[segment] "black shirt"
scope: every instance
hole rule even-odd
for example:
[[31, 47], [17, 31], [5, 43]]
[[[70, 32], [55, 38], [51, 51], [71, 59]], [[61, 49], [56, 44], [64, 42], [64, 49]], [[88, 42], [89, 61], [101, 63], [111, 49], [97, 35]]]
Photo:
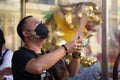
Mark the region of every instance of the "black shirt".
[[36, 74], [32, 74], [25, 71], [25, 67], [29, 60], [34, 59], [32, 58], [37, 58], [37, 56], [34, 51], [31, 51], [26, 48], [22, 47], [20, 49], [14, 52], [12, 60], [12, 68], [13, 76], [14, 80], [40, 80], [41, 77], [40, 74], [34, 75]]
[[[16, 80], [41, 80], [41, 74], [37, 74], [37, 75], [29, 73], [25, 71], [25, 67], [29, 60], [34, 59], [32, 58], [36, 58], [38, 57], [35, 52], [23, 47], [20, 48], [20, 49], [14, 52], [12, 60], [12, 65], [13, 79]], [[54, 66], [53, 66], [48, 70], [47, 71], [49, 75], [50, 78], [48, 79], [45, 80], [54, 80], [52, 79], [57, 80], [68, 80], [68, 74], [67, 65], [64, 61], [64, 59], [59, 60]], [[44, 53], [43, 51], [42, 53]]]

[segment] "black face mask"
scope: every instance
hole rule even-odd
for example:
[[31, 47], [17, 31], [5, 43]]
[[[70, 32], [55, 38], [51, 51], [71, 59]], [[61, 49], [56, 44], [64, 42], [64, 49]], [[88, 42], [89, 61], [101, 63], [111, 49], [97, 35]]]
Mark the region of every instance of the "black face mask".
[[38, 25], [35, 30], [36, 34], [38, 35], [43, 39], [47, 38], [48, 36], [49, 31], [45, 24], [42, 23], [38, 24]]

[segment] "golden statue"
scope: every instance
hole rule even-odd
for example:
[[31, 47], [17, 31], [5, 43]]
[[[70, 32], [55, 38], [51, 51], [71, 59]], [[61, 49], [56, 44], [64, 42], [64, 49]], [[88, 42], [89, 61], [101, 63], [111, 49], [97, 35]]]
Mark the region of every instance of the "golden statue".
[[[96, 32], [96, 25], [100, 25], [98, 24], [102, 23], [101, 11], [99, 9], [94, 3], [90, 2], [78, 2], [80, 3], [68, 4], [64, 4], [58, 3], [58, 6], [57, 7], [50, 10], [50, 11], [43, 13], [46, 15], [44, 16], [45, 22], [48, 26], [49, 24], [49, 29], [51, 33], [50, 35], [51, 37], [47, 42], [53, 44], [50, 46], [54, 45], [53, 48], [53, 49], [58, 46], [78, 37], [79, 36], [85, 39], [88, 39], [88, 41], [87, 41], [85, 46], [84, 47], [89, 43], [89, 38], [94, 35], [94, 32]], [[97, 60], [94, 58], [90, 58], [83, 56], [85, 57], [81, 57], [81, 63], [87, 65], [94, 63]], [[50, 48], [52, 48], [51, 46]], [[89, 64], [86, 64], [87, 63]]]

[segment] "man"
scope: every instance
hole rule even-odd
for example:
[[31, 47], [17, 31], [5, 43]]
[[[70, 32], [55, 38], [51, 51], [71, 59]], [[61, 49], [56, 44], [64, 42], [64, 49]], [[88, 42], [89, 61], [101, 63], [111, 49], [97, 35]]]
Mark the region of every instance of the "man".
[[[12, 68], [13, 76], [14, 80], [53, 80], [54, 75], [53, 77], [50, 70], [49, 72], [49, 68], [50, 68], [54, 65], [69, 52], [73, 52], [73, 57], [74, 57], [69, 64], [67, 70], [68, 68], [69, 75], [74, 76], [77, 72], [79, 68], [80, 61], [79, 56], [80, 56], [80, 52], [82, 44], [81, 40], [80, 39], [73, 41], [70, 42], [65, 45], [63, 45], [57, 49], [47, 54], [42, 50], [42, 46], [44, 39], [46, 39], [48, 36], [49, 31], [48, 30], [46, 26], [42, 23], [37, 20], [37, 19], [32, 16], [28, 16], [24, 18], [19, 22], [17, 29], [18, 34], [23, 41], [24, 42], [24, 46], [19, 49], [20, 50], [15, 51], [13, 56], [12, 63]], [[42, 74], [46, 73], [45, 74], [45, 75]]]

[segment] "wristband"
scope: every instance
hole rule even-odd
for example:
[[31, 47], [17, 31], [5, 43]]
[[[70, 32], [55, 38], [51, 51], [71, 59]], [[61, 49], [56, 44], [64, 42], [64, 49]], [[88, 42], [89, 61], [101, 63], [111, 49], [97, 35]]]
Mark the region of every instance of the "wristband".
[[66, 53], [67, 56], [68, 54], [68, 50], [66, 46], [64, 45], [61, 46], [65, 49]]
[[64, 45], [61, 46], [65, 49], [66, 53], [67, 56], [68, 54], [68, 50], [66, 46]]
[[65, 49], [66, 53], [68, 50], [66, 46], [64, 45], [61, 46]]

